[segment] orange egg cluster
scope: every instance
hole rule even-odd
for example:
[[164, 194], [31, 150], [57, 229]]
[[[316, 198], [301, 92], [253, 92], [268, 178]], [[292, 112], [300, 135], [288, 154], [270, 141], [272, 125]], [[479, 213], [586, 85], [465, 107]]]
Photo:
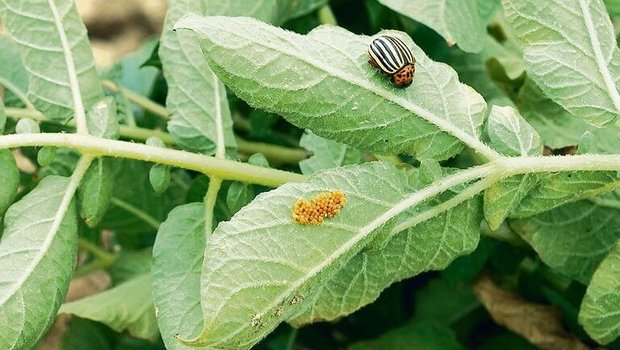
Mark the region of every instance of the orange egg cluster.
[[327, 218], [337, 215], [346, 202], [346, 198], [343, 192], [337, 190], [335, 191], [320, 193], [309, 201], [303, 198], [296, 201], [293, 207], [293, 220], [298, 223], [303, 225], [316, 224], [320, 224]]

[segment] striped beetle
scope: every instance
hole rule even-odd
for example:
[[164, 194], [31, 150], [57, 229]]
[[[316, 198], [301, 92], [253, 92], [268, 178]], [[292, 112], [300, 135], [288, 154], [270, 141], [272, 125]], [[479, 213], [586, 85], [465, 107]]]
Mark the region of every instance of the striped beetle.
[[391, 76], [391, 80], [397, 87], [407, 87], [412, 83], [415, 70], [415, 59], [411, 51], [401, 39], [391, 36], [381, 36], [374, 39], [370, 45], [368, 50], [369, 58], [369, 64], [378, 69], [383, 73]]

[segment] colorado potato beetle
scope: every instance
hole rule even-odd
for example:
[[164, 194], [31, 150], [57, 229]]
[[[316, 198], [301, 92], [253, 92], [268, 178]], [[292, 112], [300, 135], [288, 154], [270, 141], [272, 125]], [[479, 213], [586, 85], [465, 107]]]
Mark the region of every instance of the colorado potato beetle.
[[391, 80], [397, 87], [407, 87], [412, 83], [415, 70], [415, 59], [411, 51], [401, 39], [391, 36], [381, 36], [374, 39], [370, 45], [368, 50], [369, 58], [369, 64], [378, 69], [385, 74], [391, 76]]

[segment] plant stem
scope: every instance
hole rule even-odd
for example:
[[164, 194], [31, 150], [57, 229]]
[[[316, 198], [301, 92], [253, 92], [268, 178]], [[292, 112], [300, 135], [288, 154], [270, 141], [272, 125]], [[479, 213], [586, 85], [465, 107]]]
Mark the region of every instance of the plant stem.
[[[275, 163], [290, 164], [296, 164], [309, 156], [309, 152], [300, 148], [290, 148], [272, 144], [248, 141], [236, 136], [236, 140], [239, 152], [248, 154], [261, 153], [265, 155], [269, 160]], [[150, 137], [157, 137], [162, 140], [165, 144], [174, 145], [174, 140], [170, 134], [162, 131], [124, 125], [120, 125], [120, 137], [141, 141], [144, 141]], [[28, 118], [40, 122], [46, 122], [61, 125], [60, 123], [46, 118], [43, 114], [38, 111], [19, 108], [6, 108], [6, 115], [14, 119]], [[73, 128], [75, 127], [75, 122], [71, 120], [65, 124], [61, 124]]]
[[159, 230], [160, 222], [148, 214], [132, 205], [124, 201], [114, 197], [110, 198], [110, 204], [111, 204], [135, 216], [150, 226], [155, 230]]
[[213, 230], [214, 214], [214, 210], [217, 199], [218, 193], [222, 183], [222, 181], [219, 177], [211, 176], [210, 179], [208, 189], [204, 199], [205, 211], [205, 237], [208, 239], [211, 234]]
[[327, 24], [337, 26], [338, 24], [335, 16], [329, 4], [327, 4], [320, 8], [317, 13], [319, 21], [322, 24]]
[[119, 92], [123, 94], [128, 100], [147, 111], [152, 113], [165, 120], [169, 120], [170, 116], [166, 108], [155, 102], [128, 89], [121, 87], [117, 86], [114, 82], [107, 80], [103, 80], [102, 84], [105, 88], [113, 92]]
[[112, 262], [117, 261], [118, 255], [106, 251], [97, 245], [83, 238], [78, 238], [78, 244], [79, 248], [85, 250], [89, 252], [98, 259], [104, 261], [108, 262]]
[[225, 180], [233, 180], [272, 187], [276, 187], [288, 182], [300, 182], [305, 181], [306, 177], [299, 174], [242, 163], [224, 159], [219, 159], [209, 156], [196, 154], [179, 150], [167, 149], [128, 142], [106, 139], [85, 135], [54, 133], [47, 134], [21, 134], [0, 136], [0, 148], [13, 148], [27, 146], [44, 146], [67, 147], [95, 156], [101, 156], [120, 157], [158, 163], [196, 171], [209, 175], [220, 177]]

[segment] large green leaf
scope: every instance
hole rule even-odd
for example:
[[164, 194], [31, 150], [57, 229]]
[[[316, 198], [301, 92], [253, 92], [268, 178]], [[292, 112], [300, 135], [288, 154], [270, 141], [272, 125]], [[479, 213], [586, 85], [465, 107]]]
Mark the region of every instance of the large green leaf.
[[151, 297], [151, 275], [147, 273], [134, 278], [110, 289], [95, 295], [64, 304], [60, 308], [59, 313], [66, 313], [101, 322], [118, 332], [127, 330], [132, 336], [154, 340], [158, 333], [154, 309]]
[[49, 1], [45, 0], [34, 0], [26, 2], [18, 0], [2, 0], [0, 4], [0, 18], [19, 46], [24, 65], [29, 73], [28, 95], [36, 107], [48, 117], [57, 120], [66, 120], [73, 116], [80, 94], [84, 109], [88, 109], [103, 97], [102, 91], [94, 64], [94, 58], [88, 41], [86, 29], [77, 12], [74, 1], [70, 0]]
[[214, 17], [204, 18], [189, 14], [177, 23], [177, 28], [189, 28], [197, 33], [210, 66], [229, 88], [253, 106], [280, 114], [298, 126], [310, 129], [317, 135], [381, 154], [413, 153], [421, 158], [445, 159], [459, 152], [464, 143], [488, 157], [495, 157], [496, 153], [478, 140], [485, 115], [485, 102], [473, 89], [460, 83], [454, 71], [446, 65], [432, 61], [410, 39], [400, 32], [385, 32], [402, 38], [411, 47], [416, 59], [416, 77], [412, 85], [405, 89], [398, 89], [367, 63], [367, 46], [372, 38], [355, 35], [339, 27], [323, 26], [304, 36], [273, 27], [250, 18]]
[[610, 253], [601, 263], [595, 271], [582, 303], [579, 314], [579, 321], [584, 327], [587, 332], [597, 341], [602, 344], [610, 343], [620, 335], [620, 241], [616, 241]]
[[168, 350], [191, 349], [177, 342], [174, 337], [177, 333], [184, 334], [196, 334], [202, 329], [203, 321], [200, 305], [200, 278], [203, 262], [203, 255], [205, 247], [204, 208], [204, 203], [192, 203], [175, 208], [159, 229], [153, 252], [153, 301], [157, 310], [157, 319], [163, 340]]
[[544, 262], [556, 270], [583, 283], [587, 283], [598, 265], [620, 237], [620, 217], [617, 209], [620, 205], [619, 194], [614, 193], [603, 196], [594, 203], [585, 200], [563, 206], [527, 219], [513, 220], [510, 226], [533, 247]]
[[317, 136], [311, 132], [307, 132], [300, 138], [300, 146], [312, 152], [312, 156], [303, 160], [299, 163], [300, 168], [303, 174], [311, 174], [321, 170], [333, 168], [344, 165], [357, 164], [361, 162], [362, 154], [361, 152], [344, 144]]
[[[484, 48], [486, 32], [486, 23], [483, 19], [478, 9], [478, 1], [474, 0], [437, 0], [433, 1], [417, 0], [379, 0], [379, 2], [402, 14], [428, 26], [438, 33], [451, 45], [458, 44], [459, 47], [465, 51], [474, 53], [479, 52]], [[495, 5], [496, 1], [488, 0], [485, 3]]]
[[517, 39], [523, 47], [524, 57], [527, 73], [542, 89], [544, 93], [577, 117], [593, 125], [600, 126], [609, 124], [616, 120], [620, 111], [620, 98], [617, 82], [620, 77], [620, 59], [614, 34], [613, 27], [602, 0], [576, 0], [572, 1], [552, 0], [542, 2], [537, 0], [503, 0], [506, 15]]
[[56, 313], [65, 296], [73, 271], [77, 250], [77, 222], [75, 206], [71, 200], [74, 190], [66, 177], [48, 176], [31, 192], [10, 207], [5, 216], [4, 223], [5, 227], [0, 246], [0, 323], [4, 326], [0, 338], [0, 349], [29, 349], [35, 345], [55, 319]]
[[[408, 183], [407, 172], [385, 163], [368, 163], [363, 165], [343, 167], [314, 174], [307, 183], [288, 184], [268, 193], [263, 193], [236, 214], [231, 221], [221, 223], [215, 231], [206, 249], [201, 282], [201, 298], [204, 329], [192, 343], [196, 345], [241, 349], [249, 348], [283, 321], [307, 309], [310, 299], [331, 280], [332, 274], [342, 268], [366, 246], [372, 243], [374, 254], [381, 255], [379, 247], [385, 246], [391, 242], [379, 243], [389, 237], [395, 218], [423, 198], [418, 193], [408, 194], [406, 190]], [[320, 193], [341, 190], [348, 199], [340, 213], [318, 225], [300, 225], [292, 219], [292, 210], [297, 200], [302, 198], [309, 199]], [[431, 267], [442, 262], [452, 252], [445, 241], [447, 252], [440, 248], [420, 256], [421, 265]], [[377, 283], [377, 290], [385, 289], [386, 284]], [[437, 239], [422, 236], [421, 240]], [[369, 188], [380, 190], [369, 193]], [[458, 242], [464, 242], [459, 235]]]

